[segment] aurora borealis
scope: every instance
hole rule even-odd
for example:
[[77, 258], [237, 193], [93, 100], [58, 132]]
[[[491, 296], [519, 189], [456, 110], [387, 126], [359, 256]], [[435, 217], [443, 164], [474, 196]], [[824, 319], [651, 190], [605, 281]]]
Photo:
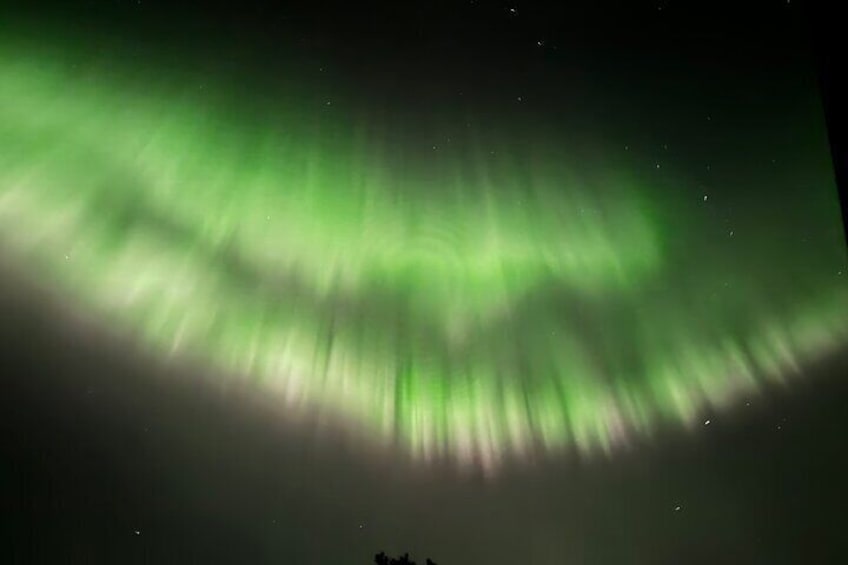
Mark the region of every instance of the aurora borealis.
[[846, 96], [831, 82], [844, 76], [841, 18], [818, 14], [831, 31], [814, 29], [815, 0], [593, 0], [433, 0], [421, 2], [122, 0], [10, 0], [0, 3], [0, 433], [0, 503], [5, 517], [0, 563], [271, 565], [368, 564], [379, 553], [443, 565], [823, 564], [844, 562], [845, 432], [848, 427], [848, 270], [844, 186], [848, 173]]
[[728, 408], [769, 381], [784, 381], [806, 364], [844, 345], [848, 336], [848, 299], [834, 188], [827, 169], [807, 169], [807, 206], [794, 209], [799, 221], [822, 220], [835, 244], [813, 256], [774, 235], [774, 218], [753, 218], [736, 228], [703, 229], [698, 213], [735, 196], [692, 191], [689, 170], [662, 176], [618, 147], [594, 156], [591, 163], [571, 155], [581, 145], [554, 128], [529, 132], [516, 122], [486, 129], [467, 113], [465, 130], [439, 145], [392, 141], [393, 130], [374, 113], [324, 102], [302, 108], [293, 94], [287, 107], [233, 108], [231, 93], [211, 75], [199, 90], [168, 76], [118, 68], [93, 55], [72, 66], [68, 54], [6, 41], [0, 51], [0, 171], [3, 246], [27, 269], [120, 332], [128, 332], [160, 355], [181, 357], [251, 383], [287, 405], [333, 417], [351, 418], [366, 434], [425, 458], [441, 457], [493, 467], [506, 456], [541, 450], [607, 451], [666, 422], [694, 426], [703, 410]]

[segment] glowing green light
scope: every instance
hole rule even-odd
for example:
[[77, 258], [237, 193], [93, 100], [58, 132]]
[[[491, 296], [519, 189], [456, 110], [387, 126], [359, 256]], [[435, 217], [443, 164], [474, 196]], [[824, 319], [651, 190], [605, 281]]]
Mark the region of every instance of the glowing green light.
[[[635, 433], [647, 434], [663, 418], [691, 424], [704, 405], [724, 406], [741, 393], [755, 391], [764, 378], [781, 379], [813, 358], [845, 343], [848, 332], [848, 293], [844, 281], [821, 269], [778, 289], [767, 267], [704, 256], [696, 283], [682, 284], [676, 274], [694, 268], [674, 244], [687, 233], [672, 233], [651, 188], [618, 165], [588, 175], [567, 164], [567, 146], [514, 148], [494, 158], [473, 135], [452, 141], [459, 149], [418, 157], [414, 175], [401, 166], [402, 149], [385, 146], [383, 131], [322, 107], [278, 109], [263, 124], [229, 115], [212, 98], [177, 90], [170, 84], [90, 65], [84, 71], [8, 47], [0, 53], [0, 228], [5, 247], [76, 300], [136, 333], [159, 352], [193, 357], [234, 375], [248, 375], [285, 402], [352, 416], [383, 438], [400, 440], [418, 455], [482, 459], [487, 464], [534, 447], [609, 450]], [[739, 243], [739, 257], [756, 256], [758, 248]]]

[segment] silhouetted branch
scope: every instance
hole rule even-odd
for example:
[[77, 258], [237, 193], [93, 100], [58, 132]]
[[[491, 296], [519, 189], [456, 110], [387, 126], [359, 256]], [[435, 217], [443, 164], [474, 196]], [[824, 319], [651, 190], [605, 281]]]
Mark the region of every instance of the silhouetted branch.
[[[375, 555], [374, 560], [375, 565], [416, 565], [416, 562], [411, 560], [408, 553], [405, 553], [397, 558], [390, 558], [382, 551]], [[427, 557], [425, 565], [438, 565]]]

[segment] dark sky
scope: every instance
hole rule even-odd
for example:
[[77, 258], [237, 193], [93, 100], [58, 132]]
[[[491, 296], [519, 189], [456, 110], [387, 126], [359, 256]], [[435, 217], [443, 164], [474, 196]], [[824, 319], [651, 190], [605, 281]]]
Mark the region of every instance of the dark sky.
[[[73, 307], [31, 288], [7, 267], [0, 271], [0, 335], [4, 367], [0, 411], [2, 441], [0, 559], [3, 563], [315, 563], [366, 564], [378, 550], [430, 558], [441, 565], [481, 563], [598, 564], [749, 563], [838, 563], [848, 553], [844, 448], [848, 352], [825, 360], [787, 387], [767, 387], [751, 406], [715, 418], [708, 434], [691, 435], [671, 428], [608, 458], [553, 460], [509, 469], [495, 483], [440, 467], [425, 468], [387, 453], [362, 449], [314, 425], [289, 423], [268, 405], [205, 386], [192, 370], [169, 367], [73, 315]], [[634, 146], [646, 146], [666, 136], [699, 140], [701, 154], [715, 154], [727, 134], [701, 134], [696, 122], [708, 114], [745, 128], [767, 127], [769, 113], [791, 99], [819, 103], [814, 29], [794, 1], [710, 2], [557, 2], [444, 1], [281, 4], [89, 0], [71, 3], [22, 2], [0, 12], [0, 26], [19, 27], [47, 42], [87, 36], [115, 42], [143, 61], [167, 61], [169, 70], [192, 77], [206, 69], [230, 78], [255, 97], [278, 88], [293, 74], [333, 90], [359, 111], [404, 116], [416, 105], [451, 105], [459, 115], [467, 105], [493, 122], [504, 113], [532, 124], [564, 119], [578, 131], [630, 136]], [[761, 99], [762, 116], [747, 115], [739, 98], [774, 91], [774, 97]], [[536, 102], [527, 115], [503, 102], [519, 96]], [[593, 104], [598, 92], [614, 91], [606, 105]], [[558, 102], [567, 90], [572, 108], [564, 112]], [[809, 131], [824, 131], [824, 116]], [[515, 84], [515, 93], [504, 94], [504, 84]]]

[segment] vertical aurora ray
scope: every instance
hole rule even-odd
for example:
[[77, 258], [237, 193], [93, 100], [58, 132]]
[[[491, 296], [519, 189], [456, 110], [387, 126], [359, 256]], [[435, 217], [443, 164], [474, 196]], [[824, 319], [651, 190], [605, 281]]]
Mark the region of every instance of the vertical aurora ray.
[[[76, 70], [47, 54], [34, 55], [8, 41], [0, 51], [0, 229], [4, 250], [109, 323], [118, 323], [160, 354], [186, 356], [233, 375], [248, 375], [282, 402], [351, 417], [380, 438], [398, 442], [418, 456], [455, 458], [493, 466], [504, 456], [539, 449], [609, 450], [636, 434], [648, 434], [663, 420], [691, 425], [703, 407], [724, 407], [770, 380], [780, 381], [848, 340], [848, 289], [838, 266], [846, 264], [843, 247], [813, 257], [774, 234], [774, 220], [751, 218], [748, 237], [737, 237], [730, 252], [699, 224], [689, 203], [678, 203], [622, 159], [598, 157], [600, 165], [569, 161], [569, 145], [551, 132], [532, 140], [506, 131], [485, 136], [473, 129], [451, 141], [451, 150], [416, 153], [405, 145], [389, 143], [391, 129], [376, 119], [321, 106], [284, 108], [261, 120], [244, 117], [211, 94], [177, 89], [172, 82], [92, 64]], [[825, 171], [811, 179], [817, 199], [836, 194]], [[829, 218], [837, 234], [838, 215]]]

